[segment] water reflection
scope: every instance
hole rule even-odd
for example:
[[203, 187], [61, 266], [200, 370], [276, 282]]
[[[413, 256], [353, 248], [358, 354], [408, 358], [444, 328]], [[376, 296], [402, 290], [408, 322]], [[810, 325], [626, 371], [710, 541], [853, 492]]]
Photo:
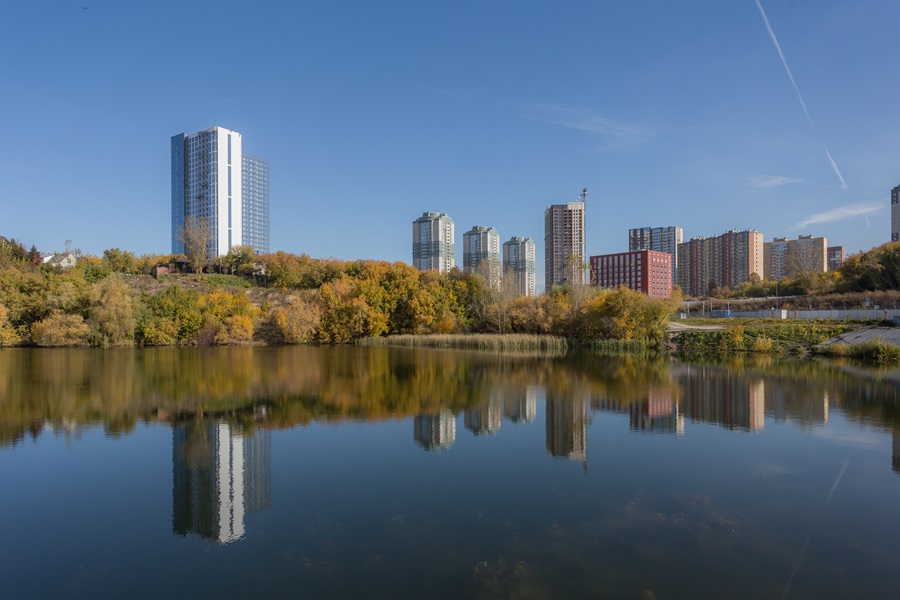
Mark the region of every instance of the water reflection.
[[173, 506], [172, 526], [175, 533], [182, 535], [194, 534], [225, 544], [241, 539], [245, 532], [245, 516], [249, 513], [269, 506], [271, 502], [271, 443], [270, 432], [259, 428], [249, 434], [228, 423], [208, 418], [196, 418], [174, 423], [172, 440], [173, 480], [172, 502]]
[[[248, 440], [258, 430], [289, 428], [317, 421], [412, 418], [415, 443], [427, 450], [450, 450], [456, 440], [456, 419], [461, 415], [464, 428], [474, 435], [501, 435], [501, 422], [530, 423], [545, 409], [545, 449], [551, 456], [584, 462], [588, 458], [587, 433], [593, 412], [610, 412], [627, 415], [627, 427], [633, 432], [689, 435], [692, 425], [717, 426], [736, 431], [763, 432], [767, 420], [792, 422], [803, 428], [825, 427], [831, 410], [840, 410], [852, 420], [886, 432], [894, 439], [891, 466], [899, 473], [896, 440], [900, 426], [897, 372], [869, 370], [841, 363], [732, 361], [724, 364], [688, 364], [628, 357], [611, 359], [588, 355], [564, 357], [510, 357], [457, 351], [418, 351], [383, 348], [262, 348], [74, 350], [0, 349], [0, 449], [50, 432], [76, 443], [84, 428], [101, 425], [109, 436], [126, 435], [138, 424], [216, 414]], [[256, 407], [265, 407], [265, 418], [253, 417]]]
[[430, 451], [448, 450], [456, 440], [456, 418], [450, 411], [442, 411], [436, 415], [419, 415], [414, 418], [414, 438], [416, 443]]

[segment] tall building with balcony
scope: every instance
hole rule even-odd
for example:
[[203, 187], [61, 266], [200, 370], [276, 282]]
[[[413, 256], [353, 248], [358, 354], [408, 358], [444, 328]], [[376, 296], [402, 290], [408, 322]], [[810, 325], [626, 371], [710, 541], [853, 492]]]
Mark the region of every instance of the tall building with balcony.
[[677, 266], [677, 245], [683, 243], [683, 228], [675, 226], [653, 227], [634, 228], [629, 230], [629, 251], [649, 250], [671, 254], [672, 279], [674, 283]]
[[845, 250], [843, 246], [833, 246], [827, 248], [828, 260], [828, 271], [835, 271], [843, 264], [845, 256]]
[[413, 266], [420, 270], [434, 270], [444, 273], [455, 268], [454, 225], [453, 221], [447, 214], [434, 212], [427, 212], [413, 222], [412, 237], [412, 244]]
[[774, 238], [772, 242], [764, 243], [764, 279], [778, 281], [785, 279], [792, 279], [802, 275], [810, 276], [827, 271], [828, 265], [828, 258], [827, 239], [823, 237], [815, 238], [809, 235], [799, 237], [795, 240], [789, 240], [785, 238]]
[[535, 296], [535, 245], [532, 239], [525, 237], [513, 236], [502, 246], [503, 258], [503, 277], [514, 277], [514, 286], [518, 296]]
[[580, 200], [563, 204], [551, 205], [545, 209], [545, 289], [565, 283], [584, 284], [586, 268], [585, 235], [585, 202]]
[[891, 190], [891, 241], [893, 242], [900, 241], [900, 184]]
[[245, 153], [242, 160], [242, 187], [243, 205], [242, 210], [243, 244], [252, 246], [255, 254], [260, 255], [270, 253], [269, 172], [270, 166], [268, 160]]
[[723, 287], [736, 287], [748, 280], [753, 273], [762, 278], [764, 272], [763, 249], [763, 233], [756, 230], [733, 230], [710, 238], [696, 237], [677, 246], [677, 269], [676, 282], [688, 296], [700, 296], [708, 294], [712, 288]]
[[[175, 135], [171, 139], [171, 244], [172, 254], [182, 254], [186, 252], [181, 233], [187, 224], [202, 223], [208, 227], [207, 244], [207, 257], [212, 258], [225, 255], [234, 246], [250, 243], [247, 239], [259, 242], [264, 239], [268, 248], [268, 163], [261, 159], [244, 160], [241, 134], [221, 127], [213, 127], [196, 133]], [[245, 219], [249, 219], [252, 229], [250, 237], [246, 238]], [[251, 195], [251, 206], [245, 206], [245, 191]], [[245, 170], [252, 166], [252, 172], [245, 175]], [[245, 178], [250, 187], [245, 187]]]
[[499, 233], [493, 227], [473, 226], [474, 227], [463, 235], [463, 266], [466, 273], [477, 273], [485, 277], [490, 286], [495, 287], [499, 285], [501, 276], [501, 250]]
[[590, 282], [592, 286], [609, 289], [623, 286], [655, 298], [668, 298], [672, 291], [672, 279], [671, 254], [649, 250], [640, 250], [631, 252], [594, 256], [590, 257]]

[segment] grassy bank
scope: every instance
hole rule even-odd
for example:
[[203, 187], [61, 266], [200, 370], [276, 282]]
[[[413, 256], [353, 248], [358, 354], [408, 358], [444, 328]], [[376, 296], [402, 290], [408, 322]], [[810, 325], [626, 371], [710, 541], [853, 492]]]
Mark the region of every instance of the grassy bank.
[[[805, 354], [812, 352], [815, 346], [835, 336], [853, 330], [861, 325], [843, 321], [827, 320], [740, 319], [742, 320], [704, 320], [703, 324], [715, 324], [725, 328], [716, 330], [694, 330], [682, 332], [674, 336], [672, 341], [677, 354], [729, 354], [746, 352], [755, 353], [782, 353]], [[688, 324], [695, 324], [692, 319]]]

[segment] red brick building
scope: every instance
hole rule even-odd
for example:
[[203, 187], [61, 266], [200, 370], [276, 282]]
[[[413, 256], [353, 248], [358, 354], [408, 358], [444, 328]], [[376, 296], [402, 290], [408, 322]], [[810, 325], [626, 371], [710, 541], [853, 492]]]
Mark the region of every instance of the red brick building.
[[613, 288], [623, 285], [633, 290], [639, 291], [655, 298], [669, 298], [672, 290], [672, 255], [668, 253], [646, 250], [595, 256], [590, 257], [590, 281], [593, 286], [604, 288]]

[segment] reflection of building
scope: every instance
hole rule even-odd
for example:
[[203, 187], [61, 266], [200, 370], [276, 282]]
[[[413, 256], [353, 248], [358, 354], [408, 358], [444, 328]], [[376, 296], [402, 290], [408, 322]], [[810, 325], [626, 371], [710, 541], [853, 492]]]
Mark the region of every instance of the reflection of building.
[[505, 397], [503, 403], [503, 415], [515, 423], [522, 422], [531, 422], [536, 416], [536, 408], [537, 388], [530, 386], [521, 394], [511, 394], [510, 397]]
[[468, 429], [475, 435], [492, 434], [499, 430], [501, 424], [502, 402], [499, 398], [491, 397], [487, 403], [479, 407], [466, 409], [464, 413], [464, 425]]
[[271, 500], [270, 448], [271, 444], [269, 431], [257, 430], [251, 435], [246, 436], [238, 432], [229, 424], [212, 421], [175, 424], [173, 431], [173, 530], [182, 535], [192, 533], [227, 544], [244, 536], [244, 519], [247, 513], [268, 506]]
[[629, 407], [630, 426], [632, 430], [648, 432], [677, 433], [684, 434], [684, 417], [680, 412], [677, 400], [673, 399], [671, 390], [663, 388], [655, 388], [651, 387], [647, 399], [643, 401], [631, 403]]
[[684, 393], [682, 408], [685, 416], [693, 421], [719, 424], [730, 429], [758, 430], [764, 426], [765, 390], [765, 382], [761, 379], [751, 380], [737, 377], [729, 371], [705, 367], [690, 368], [683, 379]]
[[546, 401], [546, 447], [551, 456], [566, 457], [571, 460], [586, 462], [586, 436], [588, 421], [587, 407], [589, 402], [588, 398], [566, 400], [554, 398], [548, 393]]
[[414, 418], [414, 439], [417, 444], [430, 451], [446, 450], [455, 442], [456, 430], [456, 419], [454, 415], [446, 410], [436, 415], [419, 415]]
[[894, 429], [892, 436], [892, 467], [895, 473], [900, 474], [900, 429]]

